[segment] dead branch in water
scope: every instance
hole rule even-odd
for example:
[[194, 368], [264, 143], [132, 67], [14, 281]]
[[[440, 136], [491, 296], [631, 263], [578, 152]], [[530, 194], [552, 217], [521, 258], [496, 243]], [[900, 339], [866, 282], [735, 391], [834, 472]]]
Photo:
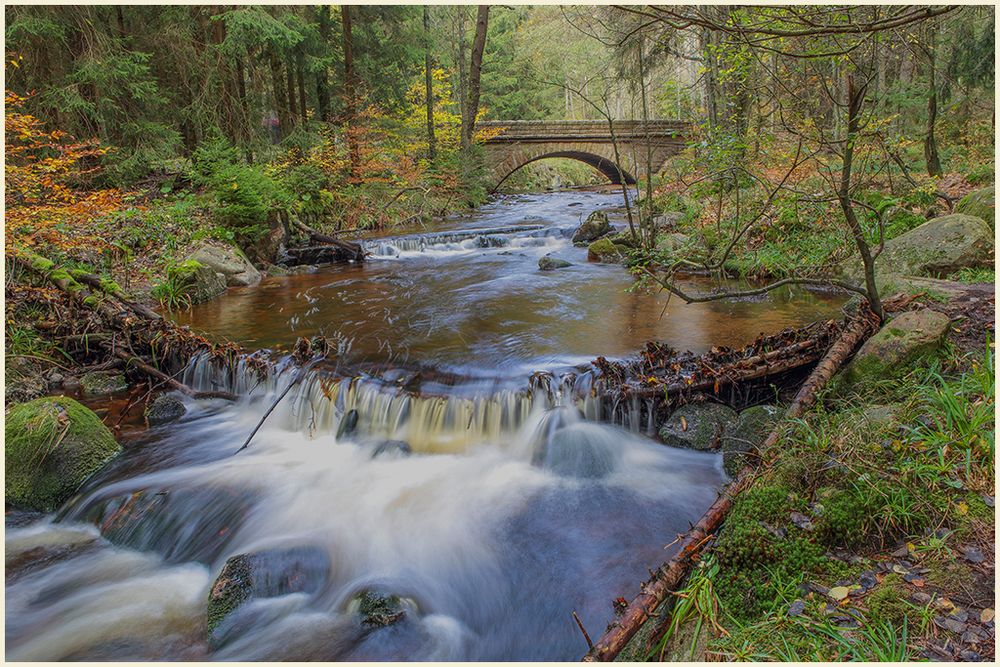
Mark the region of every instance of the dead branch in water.
[[[709, 539], [722, 523], [736, 496], [751, 485], [757, 474], [756, 467], [748, 466], [739, 472], [732, 484], [722, 493], [696, 524], [679, 542], [680, 546], [673, 556], [656, 570], [651, 579], [642, 585], [640, 594], [633, 598], [621, 615], [609, 625], [605, 633], [582, 660], [589, 662], [614, 660], [654, 611], [681, 582], [689, 566], [694, 562]], [[879, 321], [871, 310], [863, 306], [847, 322], [840, 335], [801, 387], [784, 415], [784, 419], [775, 426], [761, 447], [762, 451], [773, 448], [782, 435], [782, 425], [789, 420], [798, 418], [815, 403], [817, 392], [823, 388], [840, 367], [853, 353], [857, 346], [877, 329]]]

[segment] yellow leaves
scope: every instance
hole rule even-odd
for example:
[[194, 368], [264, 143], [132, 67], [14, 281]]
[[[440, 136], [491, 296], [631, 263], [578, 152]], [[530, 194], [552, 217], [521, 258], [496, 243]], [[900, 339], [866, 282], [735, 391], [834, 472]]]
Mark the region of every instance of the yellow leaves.
[[956, 506], [956, 510], [960, 516], [964, 516], [968, 514], [969, 508], [968, 504], [964, 501], [960, 501]]

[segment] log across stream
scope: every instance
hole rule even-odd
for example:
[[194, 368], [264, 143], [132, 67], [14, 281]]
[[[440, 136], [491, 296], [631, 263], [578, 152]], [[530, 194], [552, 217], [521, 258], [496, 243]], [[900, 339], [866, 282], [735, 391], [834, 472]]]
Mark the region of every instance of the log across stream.
[[[746, 382], [803, 378], [839, 333], [839, 302], [800, 291], [729, 305], [665, 306], [660, 296], [624, 292], [630, 279], [621, 267], [589, 264], [567, 238], [584, 212], [615, 203], [612, 195], [574, 191], [503, 200], [471, 218], [398, 238], [366, 241], [374, 256], [362, 267], [335, 267], [238, 290], [182, 316], [183, 322], [211, 336], [273, 351], [265, 355], [195, 354], [175, 373], [188, 411], [181, 421], [143, 432], [126, 443], [125, 452], [54, 515], [7, 514], [7, 658], [15, 659], [575, 660], [588, 649], [573, 616], [597, 638], [613, 615], [613, 599], [628, 595], [672, 552], [663, 548], [703, 515], [727, 480], [718, 454], [669, 448], [648, 437], [669, 403], [696, 388], [733, 402], [757, 400]], [[227, 560], [240, 554], [256, 557], [282, 586], [252, 595], [208, 631], [207, 601]], [[388, 625], [367, 623], [356, 601], [367, 591], [404, 601]], [[303, 375], [293, 353], [299, 335], [325, 337], [328, 358]], [[537, 259], [551, 252], [575, 264], [553, 272], [537, 272]], [[679, 358], [644, 344], [651, 339], [697, 353]], [[235, 454], [273, 406], [248, 448]], [[301, 361], [317, 350], [298, 350]]]

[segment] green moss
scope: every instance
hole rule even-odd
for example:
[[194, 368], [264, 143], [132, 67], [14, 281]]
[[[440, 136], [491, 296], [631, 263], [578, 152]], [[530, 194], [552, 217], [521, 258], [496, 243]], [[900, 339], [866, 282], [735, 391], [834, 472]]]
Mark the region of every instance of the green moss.
[[194, 259], [182, 262], [171, 267], [168, 271], [168, 277], [182, 281], [189, 280], [194, 277], [195, 273], [201, 268], [202, 264]]
[[123, 374], [117, 373], [94, 372], [85, 374], [79, 379], [84, 392], [91, 394], [107, 394], [125, 390], [129, 387]]
[[228, 559], [210, 591], [207, 603], [207, 628], [210, 636], [226, 617], [246, 601], [250, 596], [252, 589], [252, 574], [251, 561], [249, 556], [241, 554]]
[[822, 501], [823, 511], [817, 522], [817, 537], [828, 546], [854, 546], [863, 542], [867, 536], [866, 532], [871, 520], [870, 509], [864, 496], [855, 489], [834, 491], [827, 500]]
[[71, 398], [61, 396], [42, 398], [12, 407], [7, 413], [5, 425], [6, 502], [43, 511], [53, 511], [75, 493], [84, 482], [89, 477], [120, 451], [120, 447], [108, 429], [94, 413]]
[[901, 625], [913, 610], [913, 606], [906, 602], [907, 592], [901, 575], [894, 573], [890, 573], [882, 581], [865, 599], [864, 602], [868, 609], [870, 622], [888, 621], [896, 625]]
[[604, 237], [595, 241], [588, 246], [588, 259], [594, 261], [611, 262], [620, 260], [624, 254], [623, 249], [613, 243], [608, 237]]
[[88, 306], [92, 307], [96, 306], [99, 302], [98, 298], [92, 295], [91, 295], [84, 298], [83, 303]]

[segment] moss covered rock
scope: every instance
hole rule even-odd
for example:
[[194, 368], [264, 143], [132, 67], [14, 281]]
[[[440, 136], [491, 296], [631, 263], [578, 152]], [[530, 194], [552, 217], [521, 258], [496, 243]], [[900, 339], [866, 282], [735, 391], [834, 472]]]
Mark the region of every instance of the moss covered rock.
[[171, 278], [178, 283], [194, 304], [208, 301], [225, 292], [227, 285], [225, 276], [195, 260], [188, 260], [170, 269]]
[[980, 218], [986, 222], [992, 230], [995, 226], [995, 203], [994, 198], [995, 192], [995, 187], [991, 186], [970, 193], [961, 199], [957, 204], [955, 208], [955, 212]]
[[80, 377], [80, 383], [82, 388], [85, 393], [95, 395], [108, 394], [126, 390], [129, 386], [123, 374], [116, 373], [92, 372], [87, 373]]
[[[879, 272], [932, 277], [943, 277], [967, 267], [993, 267], [994, 234], [987, 223], [980, 218], [961, 214], [953, 214], [935, 218], [904, 234], [886, 242], [884, 250], [877, 261], [876, 267]], [[859, 264], [852, 267], [847, 273], [854, 276], [860, 275]]]
[[357, 614], [363, 626], [382, 627], [394, 624], [404, 619], [408, 611], [417, 609], [415, 603], [410, 599], [401, 597], [395, 594], [373, 588], [364, 590], [352, 597], [348, 604], [348, 613]]
[[201, 245], [188, 256], [188, 260], [193, 260], [224, 276], [228, 286], [242, 286], [253, 285], [261, 281], [261, 274], [241, 251], [235, 247], [206, 242]]
[[660, 427], [659, 434], [665, 444], [672, 446], [698, 450], [708, 450], [717, 449], [721, 444], [721, 437], [727, 426], [736, 421], [737, 413], [729, 407], [716, 403], [703, 402], [684, 405], [675, 410]]
[[598, 210], [591, 213], [585, 221], [574, 232], [572, 239], [572, 243], [589, 243], [611, 232], [612, 228], [608, 220], [607, 214], [603, 211]]
[[762, 405], [748, 408], [740, 412], [736, 420], [726, 425], [722, 438], [723, 464], [728, 475], [733, 476], [746, 465], [755, 459], [755, 454], [781, 416], [781, 409], [772, 405]]
[[903, 313], [888, 322], [864, 344], [852, 360], [831, 382], [831, 392], [838, 393], [855, 386], [901, 376], [920, 358], [938, 349], [943, 343], [950, 327], [950, 317], [928, 308]]
[[623, 260], [628, 249], [624, 246], [615, 244], [607, 237], [596, 240], [588, 246], [588, 261], [607, 263], [619, 263]]
[[548, 271], [571, 266], [572, 264], [565, 260], [547, 255], [546, 255], [538, 260], [538, 268], [542, 271]]
[[54, 511], [75, 493], [85, 481], [120, 451], [120, 447], [109, 430], [93, 412], [71, 398], [60, 396], [41, 398], [9, 408], [5, 420], [6, 502], [40, 511]]
[[327, 552], [317, 547], [294, 547], [286, 549], [275, 549], [249, 554], [239, 554], [228, 559], [214, 583], [207, 602], [207, 626], [210, 638], [217, 640], [216, 632], [229, 616], [250, 599], [274, 597], [295, 593], [314, 593], [321, 588], [329, 575], [330, 563]]

